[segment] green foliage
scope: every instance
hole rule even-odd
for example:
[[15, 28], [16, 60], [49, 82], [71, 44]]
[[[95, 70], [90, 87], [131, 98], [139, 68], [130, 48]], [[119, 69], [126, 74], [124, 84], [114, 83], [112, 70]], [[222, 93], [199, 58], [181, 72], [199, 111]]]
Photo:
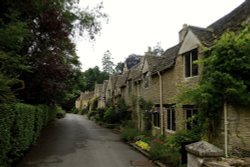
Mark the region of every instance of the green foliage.
[[157, 160], [161, 159], [166, 158], [166, 145], [165, 147], [164, 142], [159, 139], [156, 139], [152, 140], [150, 144], [150, 148], [149, 152], [150, 156], [153, 160]]
[[[76, 90], [81, 83], [74, 84], [74, 80], [80, 81], [77, 75], [80, 70], [80, 64], [78, 56], [76, 54], [75, 45], [73, 42], [72, 37], [79, 35], [86, 35], [93, 41], [95, 36], [101, 29], [101, 20], [107, 16], [101, 11], [104, 5], [100, 4], [92, 9], [86, 8], [81, 10], [78, 5], [79, 1], [75, 0], [57, 0], [44, 2], [35, 0], [27, 1], [15, 1], [11, 0], [1, 2], [0, 11], [0, 74], [8, 78], [21, 80], [26, 84], [23, 90], [16, 92], [16, 85], [11, 86], [17, 95], [18, 98], [27, 103], [32, 104], [54, 104], [59, 103], [64, 104], [64, 108], [68, 104], [72, 105], [76, 94]], [[74, 96], [68, 96], [67, 99], [63, 99], [65, 94]]]
[[102, 57], [102, 61], [103, 71], [109, 74], [113, 74], [114, 72], [114, 64], [112, 60], [113, 58], [111, 57], [112, 55], [110, 51], [108, 49], [104, 54], [103, 59]]
[[124, 121], [129, 120], [131, 118], [131, 114], [128, 110], [128, 106], [126, 105], [124, 100], [122, 98], [121, 101], [120, 99], [115, 107], [110, 107], [106, 110], [104, 114], [104, 118], [105, 122], [112, 124], [120, 124]]
[[[242, 105], [250, 103], [250, 83], [249, 79], [250, 75], [250, 55], [249, 57], [250, 49], [250, 28], [246, 27], [244, 30], [239, 33], [229, 32], [224, 34], [222, 37], [211, 50], [207, 52], [207, 57], [204, 61], [204, 66], [203, 79], [201, 83], [201, 87], [202, 91], [207, 93], [211, 95], [215, 94], [226, 101], [232, 104], [238, 104]], [[211, 93], [210, 89], [214, 89]]]
[[12, 126], [14, 122], [15, 118], [15, 114], [14, 105], [1, 103], [0, 106], [0, 123], [1, 121], [0, 128], [0, 166], [4, 167], [8, 165], [6, 164], [9, 164], [11, 160], [9, 159], [8, 155], [11, 151], [12, 147], [12, 136], [11, 132]]
[[96, 97], [90, 100], [92, 101], [89, 102], [89, 106], [90, 110], [96, 110], [98, 105], [98, 98]]
[[123, 72], [124, 67], [124, 63], [122, 62], [118, 62], [115, 67], [114, 72], [115, 70], [115, 74], [121, 75]]
[[121, 129], [121, 135], [123, 140], [128, 142], [128, 141], [130, 142], [135, 141], [136, 137], [142, 134], [141, 133], [141, 132], [136, 129], [137, 128], [129, 127], [125, 127]]
[[0, 127], [0, 166], [6, 166], [21, 157], [24, 151], [28, 149], [30, 145], [34, 144], [40, 133], [42, 129], [47, 123], [50, 120], [54, 118], [55, 114], [53, 108], [42, 105], [38, 106], [34, 106], [20, 103], [16, 104], [12, 103], [7, 104], [2, 102], [0, 105], [0, 118], [1, 122]]
[[77, 108], [73, 107], [70, 111], [67, 112], [70, 113], [76, 114], [80, 112]]
[[224, 101], [232, 105], [246, 105], [250, 104], [250, 55], [249, 57], [250, 49], [250, 29], [248, 25], [241, 31], [236, 33], [234, 32], [228, 32], [223, 35], [211, 49], [205, 51], [205, 58], [201, 61], [204, 67], [203, 69], [202, 78], [198, 86], [194, 88], [188, 88], [184, 91], [180, 98], [182, 103], [189, 102], [194, 102], [200, 111], [198, 116], [200, 133], [204, 133], [210, 134], [209, 139], [214, 137], [217, 128], [215, 127], [216, 123], [218, 124], [219, 119], [223, 110]]
[[149, 110], [153, 107], [153, 103], [149, 101], [147, 101], [141, 97], [139, 97], [138, 101], [140, 109], [145, 110], [143, 111], [148, 111]]
[[152, 114], [149, 113], [149, 112], [152, 108], [153, 107], [153, 103], [149, 101], [147, 101], [141, 97], [139, 97], [138, 101], [141, 112], [143, 113], [144, 125], [146, 131], [150, 131], [152, 127], [151, 122], [152, 118]]
[[15, 98], [14, 94], [11, 90], [12, 81], [6, 77], [0, 74], [0, 102], [6, 102], [13, 101]]
[[83, 91], [93, 91], [94, 89], [95, 84], [102, 84], [105, 79], [106, 81], [109, 77], [109, 74], [106, 72], [100, 71], [99, 67], [97, 66], [93, 68], [89, 68], [88, 70], [84, 71], [82, 75], [83, 79], [83, 84], [84, 84], [82, 88], [80, 89]]
[[62, 109], [63, 108], [59, 106], [55, 106], [56, 108], [56, 118], [61, 119], [59, 118], [64, 118], [66, 114], [66, 112]]
[[117, 115], [115, 109], [113, 107], [109, 107], [105, 112], [104, 114], [104, 118], [105, 122], [110, 123], [115, 123], [117, 119]]
[[105, 108], [99, 108], [95, 111], [98, 111], [96, 113], [95, 120], [98, 122], [103, 122], [104, 120], [104, 118]]
[[90, 111], [89, 111], [87, 115], [88, 119], [93, 120], [95, 120], [98, 115], [98, 111], [94, 110]]

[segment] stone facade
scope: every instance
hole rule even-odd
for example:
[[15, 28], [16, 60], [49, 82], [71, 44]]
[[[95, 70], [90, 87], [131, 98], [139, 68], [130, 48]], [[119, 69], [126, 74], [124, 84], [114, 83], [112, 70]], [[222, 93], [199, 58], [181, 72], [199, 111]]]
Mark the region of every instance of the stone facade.
[[[154, 105], [151, 111], [153, 116], [152, 121], [152, 135], [164, 134], [167, 136], [173, 134], [177, 131], [192, 128], [192, 125], [187, 123], [187, 119], [191, 117], [198, 111], [192, 103], [175, 106], [178, 103], [177, 98], [185, 88], [197, 86], [201, 78], [202, 66], [193, 63], [203, 57], [203, 49], [211, 47], [224, 31], [229, 30], [236, 31], [244, 21], [250, 22], [250, 7], [249, 0], [246, 0], [243, 4], [227, 15], [205, 28], [190, 26], [185, 24], [178, 35], [180, 40], [178, 44], [168, 49], [160, 56], [153, 55], [149, 49], [141, 59], [140, 63], [129, 69], [124, 70], [123, 75], [115, 76], [110, 76], [108, 81], [103, 86], [100, 97], [103, 97], [105, 104], [102, 100], [98, 106], [106, 106], [106, 104], [115, 104], [118, 99], [123, 99], [133, 112], [132, 117], [139, 129], [144, 130], [143, 116], [138, 103], [138, 98], [142, 98], [147, 101], [151, 101]], [[248, 124], [250, 117], [249, 107], [244, 108], [233, 106], [229, 106], [228, 115], [228, 123], [229, 135], [228, 140], [230, 151], [236, 147], [250, 149], [250, 128]], [[219, 141], [223, 144], [223, 126], [219, 130]], [[157, 117], [158, 112], [159, 121], [156, 127], [154, 123]]]
[[80, 96], [79, 97], [76, 101], [75, 104], [75, 108], [79, 110], [81, 112], [83, 110], [88, 108], [89, 106], [89, 104], [91, 100], [94, 96], [94, 92], [91, 92], [87, 91], [85, 92], [81, 92]]
[[[228, 144], [229, 150], [233, 150], [234, 152], [238, 152], [242, 150], [250, 150], [250, 123], [249, 125], [250, 119], [250, 106], [246, 107], [237, 107], [230, 105], [228, 105], [228, 120], [227, 118], [228, 124]], [[220, 133], [217, 145], [223, 146], [224, 134], [224, 117], [222, 117], [219, 131]]]

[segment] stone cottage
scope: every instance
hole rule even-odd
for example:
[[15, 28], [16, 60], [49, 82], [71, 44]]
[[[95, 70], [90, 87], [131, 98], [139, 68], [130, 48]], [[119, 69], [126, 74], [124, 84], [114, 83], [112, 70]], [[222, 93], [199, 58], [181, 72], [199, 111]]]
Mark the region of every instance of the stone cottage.
[[[144, 130], [143, 116], [138, 105], [134, 106], [134, 99], [142, 98], [153, 103], [155, 107], [151, 110], [152, 116], [152, 135], [162, 134], [167, 136], [184, 129], [191, 129], [195, 125], [192, 121], [188, 121], [193, 115], [197, 114], [198, 110], [193, 104], [183, 104], [177, 107], [177, 97], [181, 92], [183, 87], [192, 87], [197, 86], [201, 78], [202, 66], [195, 62], [203, 57], [204, 48], [209, 48], [213, 46], [216, 41], [220, 38], [223, 33], [229, 30], [234, 31], [238, 31], [243, 23], [250, 24], [250, 0], [246, 0], [241, 5], [227, 15], [216, 21], [207, 27], [203, 28], [184, 24], [182, 29], [179, 32], [179, 43], [168, 49], [160, 56], [153, 55], [151, 51], [146, 52], [139, 63], [131, 68], [124, 71], [123, 75], [119, 76], [110, 76], [106, 89], [105, 95], [106, 99], [106, 103], [114, 102], [117, 97], [124, 99], [127, 105], [132, 106], [134, 116], [132, 117], [137, 124], [138, 129]], [[226, 119], [228, 129], [227, 134], [229, 135], [225, 137], [224, 118], [221, 119], [221, 123], [218, 123], [219, 133], [218, 145], [223, 146], [225, 138], [229, 150], [239, 149], [246, 149], [250, 150], [250, 127], [248, 123], [250, 119], [250, 108], [228, 105], [228, 115]]]

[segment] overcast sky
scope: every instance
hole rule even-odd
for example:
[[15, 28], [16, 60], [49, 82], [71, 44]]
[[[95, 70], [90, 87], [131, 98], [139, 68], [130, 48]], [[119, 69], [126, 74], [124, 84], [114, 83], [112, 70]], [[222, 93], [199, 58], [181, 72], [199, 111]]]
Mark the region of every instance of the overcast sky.
[[121, 61], [124, 61], [127, 56], [133, 53], [143, 55], [147, 50], [148, 46], [155, 46], [159, 42], [164, 50], [178, 43], [178, 33], [184, 23], [185, 24], [201, 27], [206, 27], [218, 19], [222, 17], [241, 4], [245, 0], [80, 0], [80, 5], [84, 7], [89, 6], [94, 6], [102, 1], [104, 5], [104, 12], [108, 14], [109, 18], [108, 24], [103, 24], [103, 28], [101, 32], [97, 37], [95, 42], [93, 43], [83, 39], [78, 39], [77, 46], [77, 53], [82, 64], [82, 71], [86, 70], [95, 66], [99, 66], [102, 70], [102, 58], [105, 51], [109, 49], [112, 54], [114, 64]]

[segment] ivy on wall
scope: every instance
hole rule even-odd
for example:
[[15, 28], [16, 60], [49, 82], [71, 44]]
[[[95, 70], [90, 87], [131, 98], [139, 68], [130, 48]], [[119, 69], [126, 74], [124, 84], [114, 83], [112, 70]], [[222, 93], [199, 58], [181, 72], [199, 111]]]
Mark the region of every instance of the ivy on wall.
[[250, 33], [250, 26], [245, 26], [242, 31], [238, 32], [225, 32], [222, 36], [211, 49], [207, 49], [205, 52], [205, 58], [201, 62], [203, 65], [203, 69], [202, 78], [198, 86], [194, 88], [190, 88], [186, 89], [180, 97], [180, 101], [190, 101], [195, 102], [197, 106], [200, 110], [199, 119], [199, 127], [201, 131], [207, 130], [206, 133], [212, 135], [207, 137], [212, 137], [216, 134], [215, 128], [216, 130], [215, 122], [218, 126], [218, 121], [223, 110], [223, 106], [224, 102], [233, 105], [249, 105], [250, 103]]

